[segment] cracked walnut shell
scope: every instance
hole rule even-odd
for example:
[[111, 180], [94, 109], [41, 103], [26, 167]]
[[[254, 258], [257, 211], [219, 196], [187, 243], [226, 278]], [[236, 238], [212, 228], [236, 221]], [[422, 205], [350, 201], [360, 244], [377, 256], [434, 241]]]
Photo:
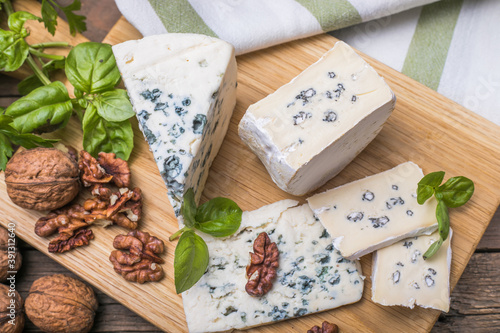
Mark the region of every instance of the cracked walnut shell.
[[98, 303], [93, 289], [88, 286], [84, 283], [78, 280], [62, 274], [57, 274], [40, 278], [35, 281], [31, 287], [25, 303], [25, 310], [28, 317], [37, 327], [46, 332], [84, 333], [89, 332], [93, 325], [94, 321], [95, 313], [98, 307]]
[[7, 164], [5, 171], [5, 180], [7, 187], [7, 192], [12, 201], [17, 205], [26, 209], [43, 210], [51, 210], [59, 208], [65, 205], [71, 201], [78, 195], [79, 189], [79, 171], [77, 162], [67, 154], [55, 148], [36, 148], [25, 150], [14, 155]]
[[20, 333], [23, 331], [25, 320], [23, 308], [23, 301], [21, 297], [17, 291], [10, 289], [7, 285], [0, 284], [0, 332], [5, 333]]

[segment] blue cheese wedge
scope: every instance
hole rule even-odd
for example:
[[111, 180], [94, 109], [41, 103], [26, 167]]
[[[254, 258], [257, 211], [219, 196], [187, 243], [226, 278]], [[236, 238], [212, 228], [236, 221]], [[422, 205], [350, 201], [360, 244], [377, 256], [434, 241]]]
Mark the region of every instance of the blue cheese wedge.
[[437, 202], [434, 197], [430, 199], [423, 205], [418, 205], [416, 197], [417, 184], [423, 176], [422, 170], [412, 162], [406, 162], [392, 169], [327, 191], [313, 196], [307, 199], [309, 205], [333, 238], [333, 245], [348, 259], [355, 259], [381, 248], [388, 246], [402, 239], [423, 234], [430, 234], [437, 229], [437, 221], [435, 215]]
[[334, 47], [319, 60], [277, 91], [249, 107], [239, 125], [239, 136], [260, 159], [279, 188], [294, 195], [303, 195], [319, 187], [336, 175], [360, 153], [377, 135], [394, 108], [396, 97], [382, 77], [346, 44], [338, 41]]
[[377, 303], [388, 306], [398, 305], [412, 308], [416, 305], [426, 308], [432, 308], [448, 312], [450, 305], [450, 268], [452, 253], [450, 244], [452, 234], [451, 229], [449, 236], [435, 255], [425, 261], [422, 257], [432, 243], [439, 239], [439, 233], [409, 238], [377, 251], [373, 256], [372, 275], [372, 300]]
[[143, 39], [129, 41], [113, 46], [113, 51], [141, 129], [149, 145], [162, 177], [168, 189], [168, 196], [176, 214], [179, 215], [182, 197], [186, 190], [193, 187], [196, 200], [199, 200], [207, 178], [209, 169], [220, 147], [227, 130], [236, 100], [236, 65], [233, 46], [218, 39], [196, 34], [166, 34], [147, 37]]
[[[206, 235], [202, 235], [206, 242], [210, 253], [210, 261], [207, 271], [197, 284], [183, 294], [183, 300], [189, 332], [215, 332], [249, 328], [330, 309], [358, 301], [362, 296], [364, 283], [359, 262], [346, 260], [333, 248], [330, 236], [316, 219], [307, 205], [297, 206], [297, 200], [283, 200], [250, 212], [244, 212], [240, 229], [232, 236], [221, 239], [216, 239]], [[265, 295], [259, 298], [250, 296], [245, 292], [246, 278], [246, 267], [249, 262], [249, 252], [253, 252], [253, 242], [261, 232], [267, 232], [272, 242], [276, 243], [280, 252], [279, 267], [272, 289]]]

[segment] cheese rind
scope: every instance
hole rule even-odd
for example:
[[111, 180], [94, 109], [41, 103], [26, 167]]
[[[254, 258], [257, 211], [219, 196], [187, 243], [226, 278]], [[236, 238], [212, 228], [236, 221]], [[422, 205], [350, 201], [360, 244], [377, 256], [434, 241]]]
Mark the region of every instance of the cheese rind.
[[[330, 309], [358, 301], [362, 297], [363, 287], [363, 279], [359, 262], [346, 260], [332, 246], [330, 236], [316, 219], [307, 205], [297, 206], [297, 200], [283, 200], [250, 212], [244, 212], [240, 229], [232, 236], [218, 240], [206, 235], [201, 235], [206, 241], [211, 256], [207, 272], [191, 289], [183, 293], [183, 300], [189, 332], [216, 332], [248, 328]], [[260, 298], [250, 296], [245, 292], [246, 278], [246, 267], [249, 262], [249, 252], [253, 252], [253, 241], [262, 232], [267, 232], [272, 242], [276, 242], [280, 255], [277, 276], [272, 288], [267, 294]]]
[[283, 190], [294, 195], [303, 195], [317, 188], [337, 174], [361, 152], [377, 135], [394, 108], [395, 96], [383, 79], [358, 55], [345, 43], [339, 42], [318, 61], [305, 70], [300, 75], [265, 98], [249, 107], [239, 125], [239, 136], [260, 159], [277, 185]]
[[423, 206], [417, 203], [416, 194], [417, 184], [423, 176], [422, 170], [412, 162], [406, 162], [392, 169], [327, 191], [313, 196], [307, 199], [309, 205], [319, 219], [334, 239], [333, 244], [347, 259], [355, 259], [405, 238], [434, 232], [437, 228], [435, 213], [437, 202], [435, 198], [430, 198]]
[[377, 303], [388, 306], [399, 305], [412, 308], [416, 305], [426, 308], [432, 308], [448, 312], [450, 304], [450, 267], [452, 254], [450, 245], [452, 233], [451, 229], [449, 236], [435, 255], [425, 261], [422, 256], [427, 250], [431, 244], [439, 239], [439, 233], [409, 238], [377, 251], [373, 256], [372, 273], [372, 300]]
[[129, 41], [113, 46], [113, 51], [140, 126], [168, 189], [168, 196], [176, 214], [179, 215], [182, 197], [185, 191], [190, 188], [194, 189], [196, 202], [200, 197], [208, 175], [208, 170], [220, 147], [227, 130], [236, 100], [236, 65], [233, 46], [218, 39], [202, 35], [190, 34], [166, 34], [146, 37], [140, 40]]

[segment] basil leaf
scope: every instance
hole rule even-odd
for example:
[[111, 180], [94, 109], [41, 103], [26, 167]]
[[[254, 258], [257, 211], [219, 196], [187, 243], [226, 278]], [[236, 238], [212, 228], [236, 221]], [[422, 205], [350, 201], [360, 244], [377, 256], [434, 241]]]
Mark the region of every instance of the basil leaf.
[[17, 87], [18, 91], [21, 95], [26, 95], [28, 94], [37, 88], [41, 87], [44, 85], [36, 75], [32, 75], [27, 77], [20, 82], [19, 83]]
[[25, 11], [17, 11], [8, 16], [8, 23], [9, 29], [18, 34], [23, 34], [26, 38], [27, 34], [24, 30], [23, 32], [24, 27], [24, 23], [28, 20], [33, 20], [40, 21], [42, 20], [38, 17], [32, 14]]
[[77, 45], [71, 50], [66, 59], [66, 75], [71, 84], [77, 89], [84, 92], [93, 94], [105, 91], [113, 88], [119, 81], [121, 77], [110, 45], [101, 43], [91, 42], [85, 42]]
[[21, 67], [25, 61], [28, 55], [29, 51], [29, 46], [24, 39], [25, 36], [15, 33], [11, 31], [7, 31], [0, 29], [0, 70], [7, 71], [14, 71]]
[[444, 242], [443, 239], [439, 238], [438, 240], [431, 244], [427, 251], [424, 253], [423, 258], [425, 260], [432, 257], [435, 253], [436, 254], [439, 249], [443, 243]]
[[111, 122], [107, 121], [99, 115], [94, 105], [89, 104], [84, 115], [82, 123], [83, 133], [83, 146], [85, 150], [89, 152], [92, 156], [97, 157], [98, 152], [111, 152], [115, 153], [117, 157], [127, 161], [133, 148], [133, 133], [130, 121], [127, 120], [122, 122]]
[[47, 0], [43, 0], [42, 5], [41, 12], [44, 25], [49, 32], [54, 36], [57, 24], [58, 13], [51, 5]]
[[113, 89], [115, 90], [107, 91], [97, 96], [96, 95], [95, 105], [100, 116], [109, 121], [113, 121], [117, 122], [126, 120], [135, 115], [135, 113], [129, 100], [126, 91], [122, 89]]
[[444, 202], [440, 200], [439, 199], [436, 209], [436, 216], [438, 223], [438, 228], [440, 236], [442, 240], [446, 240], [448, 236], [449, 232], [450, 222], [448, 208]]
[[176, 293], [181, 293], [191, 288], [204, 274], [208, 266], [209, 260], [209, 255], [208, 248], [204, 240], [193, 231], [189, 230], [184, 232], [181, 236], [175, 249], [174, 268], [174, 273]]
[[465, 204], [472, 196], [474, 192], [474, 183], [469, 179], [462, 176], [449, 178], [445, 183], [436, 190], [436, 197], [443, 201], [448, 207], [453, 208], [461, 206]]
[[5, 110], [4, 108], [0, 107], [0, 129], [2, 128], [6, 128], [8, 124], [10, 124], [13, 120], [13, 118], [11, 116], [3, 114]]
[[83, 98], [84, 94], [83, 92], [75, 88], [74, 90], [74, 94], [77, 99], [79, 99]]
[[63, 11], [66, 16], [70, 29], [70, 33], [74, 36], [78, 32], [83, 33], [86, 29], [85, 16], [74, 14], [73, 11], [77, 11], [81, 9], [81, 4], [80, 0], [74, 0], [73, 3], [65, 7], [58, 7]]
[[7, 109], [5, 113], [15, 118], [11, 125], [21, 133], [28, 133], [35, 132], [39, 133], [48, 132], [64, 127], [67, 123], [72, 113], [72, 105], [66, 87], [61, 82], [57, 81], [45, 86], [39, 87], [10, 105]]
[[0, 133], [0, 171], [1, 171], [5, 170], [7, 162], [12, 155], [14, 150], [13, 149], [9, 139], [8, 138], [5, 134]]
[[196, 220], [197, 224], [195, 226], [198, 230], [216, 237], [223, 237], [228, 236], [237, 231], [240, 226], [242, 217], [242, 211], [234, 201], [226, 198], [219, 197], [211, 200], [198, 207], [196, 215]]
[[189, 188], [186, 192], [183, 197], [183, 202], [181, 208], [181, 213], [184, 219], [184, 224], [189, 227], [191, 228], [195, 226], [196, 222], [195, 217], [197, 208], [196, 205], [193, 188]]
[[425, 203], [434, 193], [435, 189], [440, 185], [444, 178], [445, 172], [441, 171], [430, 173], [426, 175], [419, 181], [417, 191], [417, 202], [421, 205]]

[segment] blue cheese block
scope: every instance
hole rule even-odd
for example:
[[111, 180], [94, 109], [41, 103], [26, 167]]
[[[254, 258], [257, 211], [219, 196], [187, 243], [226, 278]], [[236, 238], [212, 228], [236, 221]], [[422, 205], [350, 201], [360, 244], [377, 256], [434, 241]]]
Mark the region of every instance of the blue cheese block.
[[398, 305], [412, 308], [416, 305], [426, 308], [432, 308], [448, 312], [450, 305], [450, 269], [452, 254], [450, 243], [452, 235], [451, 229], [450, 234], [436, 254], [427, 260], [423, 260], [423, 255], [432, 243], [436, 242], [440, 238], [437, 232], [432, 234], [409, 238], [377, 251], [373, 256], [372, 275], [372, 300], [377, 303], [388, 306]]
[[279, 188], [294, 195], [303, 195], [316, 189], [336, 175], [360, 153], [377, 135], [394, 108], [396, 97], [382, 77], [346, 44], [338, 41], [334, 47], [319, 60], [277, 91], [249, 107], [239, 125], [239, 136], [260, 159]]
[[[363, 291], [363, 279], [359, 262], [346, 260], [333, 248], [331, 238], [323, 227], [315, 218], [308, 205], [296, 206], [299, 202], [292, 200], [283, 200], [250, 212], [244, 212], [240, 229], [232, 236], [220, 239], [202, 235], [206, 242], [210, 253], [210, 262], [206, 273], [194, 287], [182, 294], [189, 332], [215, 332], [249, 328], [335, 308], [347, 304], [359, 301]], [[261, 298], [249, 296], [245, 290], [246, 280], [246, 267], [249, 262], [249, 252], [253, 252], [253, 242], [261, 232], [267, 232], [272, 242], [276, 243], [280, 253], [277, 277], [271, 290]]]
[[113, 46], [113, 51], [141, 129], [149, 145], [162, 177], [168, 189], [168, 195], [176, 215], [179, 215], [183, 194], [192, 186], [197, 202], [203, 190], [211, 164], [218, 152], [227, 130], [236, 101], [236, 65], [233, 46], [216, 38], [193, 34], [166, 34], [147, 37], [143, 39], [129, 41]]
[[347, 259], [355, 259], [408, 237], [424, 234], [430, 234], [437, 229], [437, 222], [435, 214], [437, 202], [434, 197], [428, 200], [422, 205], [418, 205], [416, 192], [419, 180], [424, 176], [422, 171], [414, 162], [406, 162], [386, 171], [315, 195], [307, 199], [309, 205], [321, 222], [332, 236], [334, 245]]

